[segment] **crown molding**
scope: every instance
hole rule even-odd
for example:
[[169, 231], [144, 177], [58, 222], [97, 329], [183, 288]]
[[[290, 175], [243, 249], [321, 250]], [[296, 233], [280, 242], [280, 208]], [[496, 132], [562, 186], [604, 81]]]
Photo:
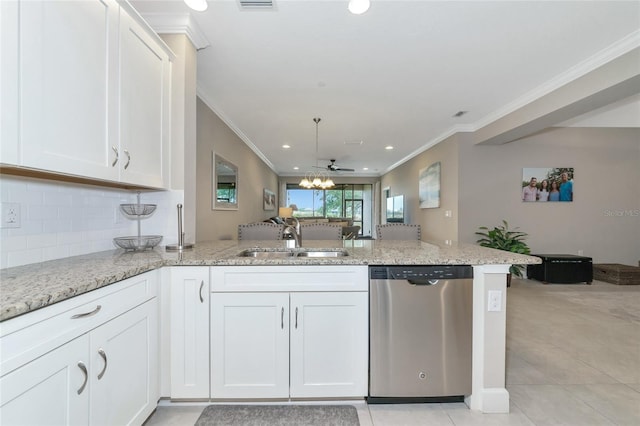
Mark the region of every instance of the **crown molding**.
[[189, 13], [146, 13], [141, 15], [158, 34], [185, 34], [190, 40], [197, 50], [203, 49], [209, 46], [210, 44], [204, 33]]
[[220, 112], [220, 111], [199, 86], [196, 89], [196, 94], [214, 114], [216, 114], [244, 143], [268, 166], [277, 176], [278, 174], [274, 165], [270, 161], [251, 141], [230, 119]]
[[521, 108], [542, 97], [564, 86], [569, 83], [594, 71], [606, 64], [640, 47], [640, 30], [636, 30], [625, 37], [621, 39], [587, 59], [577, 64], [560, 74], [517, 99], [505, 105], [499, 109], [479, 120], [473, 124], [473, 131], [478, 130]]

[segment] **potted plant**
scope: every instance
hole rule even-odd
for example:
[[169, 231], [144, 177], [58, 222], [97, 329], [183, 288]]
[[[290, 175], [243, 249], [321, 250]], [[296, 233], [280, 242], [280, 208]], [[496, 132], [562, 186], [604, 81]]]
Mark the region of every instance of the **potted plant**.
[[[526, 255], [530, 254], [530, 249], [524, 241], [528, 234], [517, 230], [519, 228], [510, 229], [506, 220], [503, 220], [503, 225], [495, 227], [491, 230], [487, 227], [483, 226], [475, 234], [481, 236], [481, 238], [476, 241], [482, 246]], [[521, 278], [524, 265], [511, 265], [507, 279], [507, 287], [510, 283], [512, 274]]]

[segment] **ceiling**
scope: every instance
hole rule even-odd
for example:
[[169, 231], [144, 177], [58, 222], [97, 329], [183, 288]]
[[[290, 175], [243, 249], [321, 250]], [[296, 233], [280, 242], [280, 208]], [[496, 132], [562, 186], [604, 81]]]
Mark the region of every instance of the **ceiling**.
[[[210, 0], [206, 12], [191, 12], [181, 0], [139, 0], [130, 2], [144, 17], [160, 13], [174, 14], [189, 13], [210, 45], [198, 51], [197, 90], [200, 97], [250, 146], [256, 150], [279, 175], [300, 175], [335, 158], [339, 166], [357, 170], [344, 176], [378, 176], [457, 131], [473, 131], [511, 108], [561, 76], [582, 66], [623, 40], [638, 36], [640, 25], [640, 1], [589, 1], [426, 1], [372, 0], [370, 10], [361, 16], [348, 13], [347, 1], [275, 0], [273, 10], [242, 9], [236, 0]], [[320, 117], [317, 157], [315, 117]], [[459, 111], [467, 111], [460, 117], [453, 117]]]

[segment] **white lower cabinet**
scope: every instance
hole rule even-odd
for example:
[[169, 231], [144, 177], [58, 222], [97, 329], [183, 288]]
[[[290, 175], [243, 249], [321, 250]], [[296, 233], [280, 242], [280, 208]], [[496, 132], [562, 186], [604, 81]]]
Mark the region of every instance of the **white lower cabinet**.
[[368, 298], [366, 292], [273, 292], [269, 293], [211, 293], [211, 398], [297, 398], [364, 397], [367, 392], [368, 353]]
[[158, 391], [158, 314], [157, 299], [153, 299], [97, 328], [90, 333], [91, 358], [90, 393], [90, 425], [140, 425], [155, 409], [159, 398]]
[[289, 396], [289, 293], [212, 293], [211, 298], [211, 398], [285, 398]]
[[361, 397], [367, 395], [368, 367], [368, 294], [364, 292], [330, 292], [326, 293], [291, 293], [291, 302], [290, 397], [297, 398], [338, 396], [341, 397]]
[[170, 395], [172, 399], [208, 399], [210, 390], [209, 383], [209, 267], [172, 267], [170, 271], [171, 288], [170, 309], [171, 332], [170, 345]]
[[159, 397], [159, 385], [158, 300], [155, 296], [157, 284], [157, 272], [153, 271], [80, 296], [3, 322], [0, 328], [0, 425], [140, 425], [154, 411]]
[[0, 425], [85, 425], [89, 423], [89, 391], [88, 387], [89, 347], [89, 335], [83, 335], [22, 367], [0, 378], [0, 392], [2, 403], [0, 410]]

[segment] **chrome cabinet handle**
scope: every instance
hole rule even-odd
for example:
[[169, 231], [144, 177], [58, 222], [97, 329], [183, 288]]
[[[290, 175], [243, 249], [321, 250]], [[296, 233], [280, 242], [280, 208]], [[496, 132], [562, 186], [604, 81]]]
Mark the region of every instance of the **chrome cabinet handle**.
[[87, 384], [88, 380], [88, 374], [86, 366], [83, 362], [79, 361], [77, 365], [83, 373], [84, 375], [84, 381], [80, 388], [76, 391], [79, 396], [84, 390]]
[[115, 159], [112, 164], [112, 167], [114, 167], [117, 163], [119, 159], [119, 151], [115, 148], [117, 147], [112, 146], [112, 150], [113, 150], [116, 156]]
[[108, 362], [107, 361], [107, 357], [105, 352], [101, 347], [98, 351], [98, 353], [102, 358], [104, 362], [104, 366], [102, 370], [98, 375], [97, 377], [99, 381], [102, 377], [103, 377], [106, 371]]
[[76, 319], [88, 317], [97, 314], [101, 309], [101, 305], [97, 305], [97, 306], [93, 311], [85, 313], [77, 314], [74, 315], [70, 318], [72, 319]]
[[281, 310], [281, 329], [284, 329], [284, 307], [282, 307]]
[[199, 293], [199, 295], [201, 303], [205, 302], [204, 301], [204, 299], [202, 295], [203, 285], [204, 287], [204, 282], [202, 279], [200, 288]]
[[298, 327], [298, 307], [296, 307], [295, 312], [295, 329], [299, 328]]
[[125, 171], [128, 167], [129, 166], [131, 157], [129, 152], [126, 150], [124, 150], [124, 152], [127, 156], [127, 161], [125, 165], [124, 166]]

